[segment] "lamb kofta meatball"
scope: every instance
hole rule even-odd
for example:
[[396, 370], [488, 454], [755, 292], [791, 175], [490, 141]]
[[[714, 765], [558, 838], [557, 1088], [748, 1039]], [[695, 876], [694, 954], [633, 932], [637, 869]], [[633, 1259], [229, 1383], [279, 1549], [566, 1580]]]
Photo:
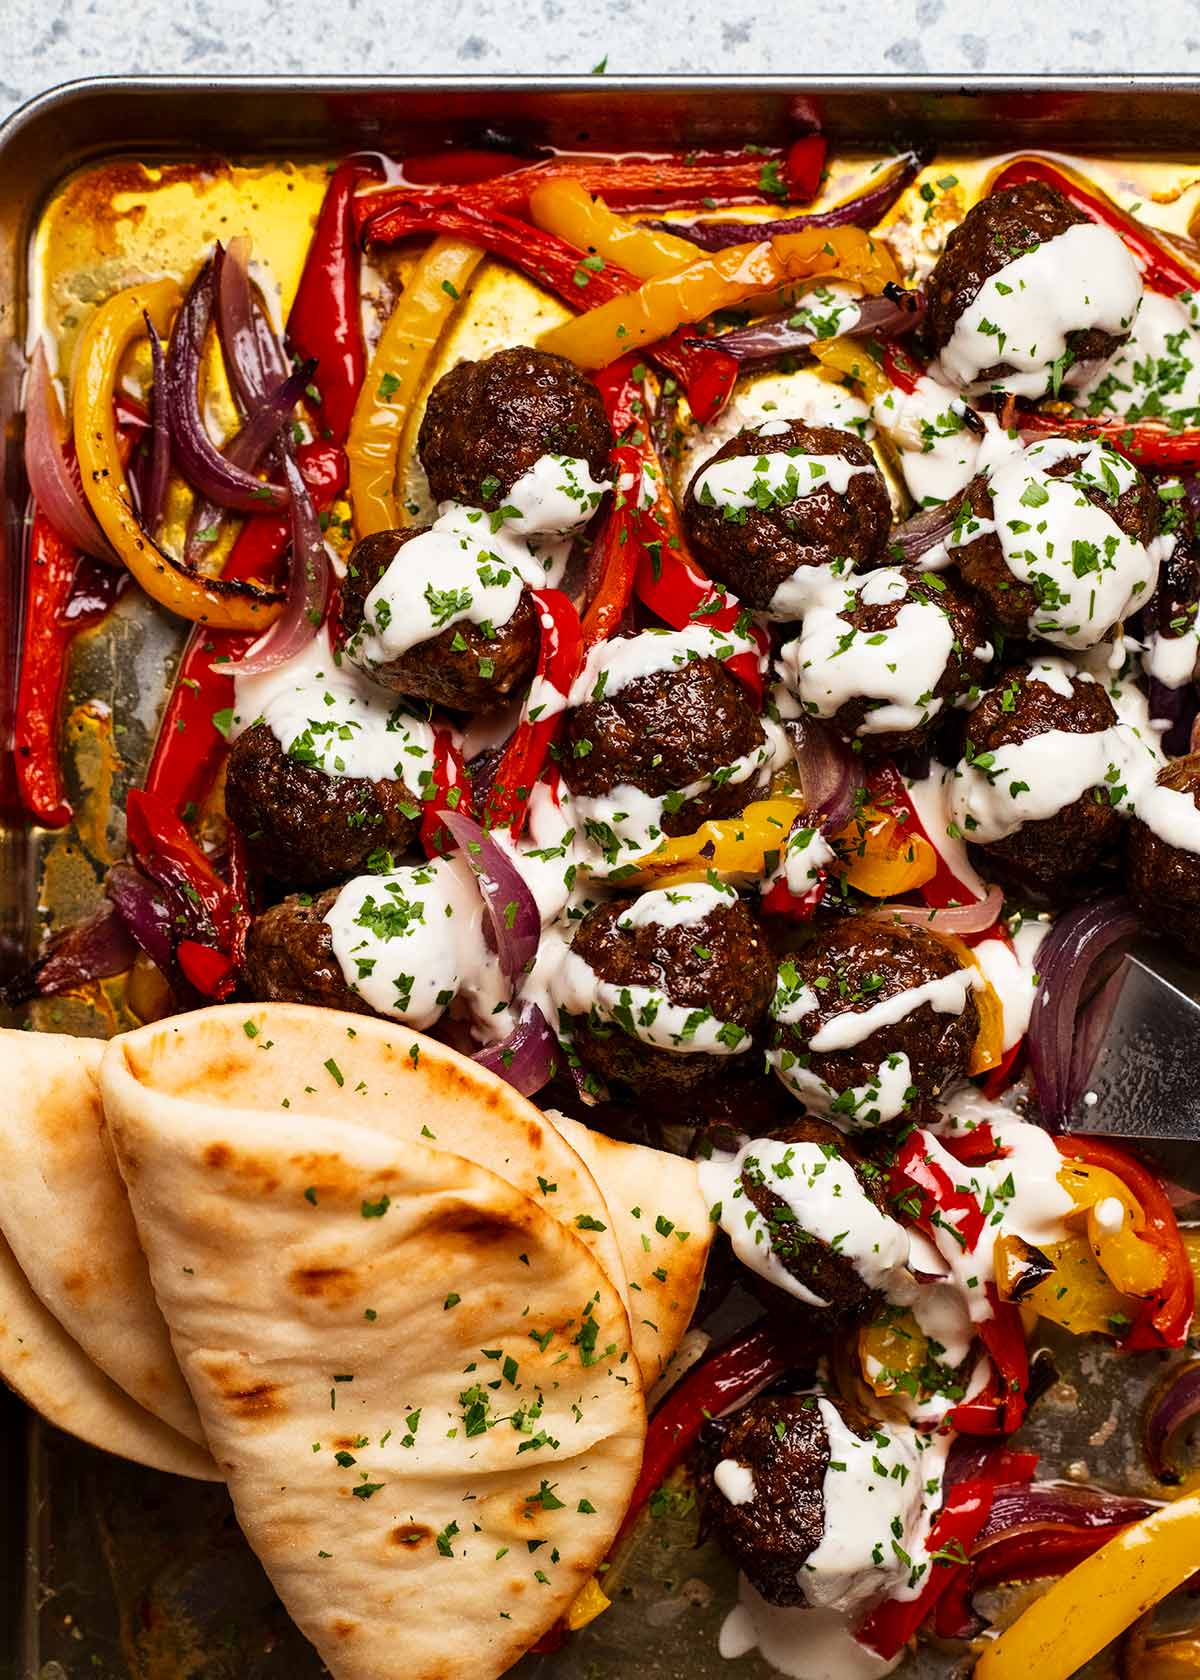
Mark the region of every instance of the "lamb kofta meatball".
[[379, 684], [401, 695], [468, 712], [491, 710], [504, 705], [533, 676], [540, 634], [535, 611], [514, 562], [480, 514], [478, 530], [468, 518], [457, 520], [458, 529], [436, 527], [376, 533], [358, 542], [351, 555], [340, 601], [340, 636], [345, 657]]
[[[1161, 514], [1160, 539], [1164, 551], [1156, 590], [1143, 613], [1143, 626], [1148, 638], [1144, 664], [1147, 675], [1171, 689], [1182, 688], [1193, 679], [1200, 654], [1200, 544], [1197, 540], [1196, 520], [1180, 479], [1159, 480], [1157, 488]], [[1173, 738], [1169, 730], [1164, 738], [1169, 751]]]
[[1200, 960], [1200, 754], [1191, 754], [1166, 764], [1152, 784], [1136, 794], [1136, 814], [1130, 826], [1127, 866], [1129, 889], [1138, 909], [1150, 924], [1171, 939], [1193, 960]]
[[852, 916], [820, 923], [806, 943], [779, 966], [777, 986], [770, 1008], [772, 1023], [768, 1058], [777, 1075], [810, 1112], [826, 1117], [842, 1130], [866, 1129], [891, 1122], [937, 1096], [948, 1083], [965, 1075], [980, 1024], [974, 993], [979, 970], [963, 964], [954, 950], [929, 931], [867, 916]]
[[457, 859], [438, 859], [428, 863], [397, 867], [385, 873], [362, 875], [315, 898], [295, 894], [255, 919], [247, 941], [245, 981], [249, 994], [256, 999], [304, 1002], [381, 1015], [421, 1030], [431, 1027], [457, 999], [464, 1010], [484, 1020], [507, 1000], [508, 990], [496, 957], [484, 940], [482, 900], [469, 867]]
[[940, 354], [941, 373], [954, 385], [973, 390], [997, 390], [1032, 399], [1080, 384], [1127, 340], [1143, 294], [1140, 275], [1133, 258], [1115, 232], [1087, 218], [1054, 189], [1037, 181], [988, 195], [974, 206], [950, 235], [925, 287], [928, 304], [926, 328], [932, 348]]
[[605, 862], [593, 870], [618, 869], [653, 848], [665, 836], [692, 833], [701, 822], [745, 808], [771, 757], [762, 723], [722, 659], [746, 645], [724, 634], [696, 626], [684, 631], [650, 632], [597, 645], [572, 687], [562, 734], [560, 765], [578, 819]]
[[888, 755], [923, 744], [948, 706], [972, 691], [992, 653], [980, 604], [947, 575], [907, 567], [884, 567], [840, 586], [828, 602], [811, 606], [806, 614], [800, 634], [781, 648], [779, 666], [784, 682], [808, 715], [828, 719], [840, 735], [861, 741], [862, 751]]
[[457, 363], [431, 390], [418, 435], [418, 451], [436, 503], [455, 502], [496, 513], [507, 506], [518, 509], [512, 529], [547, 531], [548, 503], [566, 502], [565, 512], [594, 511], [607, 485], [613, 436], [598, 388], [564, 357], [527, 347], [501, 350], [479, 361]]
[[1119, 720], [1105, 686], [1067, 660], [1049, 657], [1007, 668], [967, 718], [964, 756], [956, 767], [949, 797], [950, 818], [978, 853], [985, 876], [999, 876], [1050, 898], [1093, 873], [1098, 863], [1115, 848], [1122, 824], [1119, 806], [1125, 795], [1130, 757], [1150, 752]]
[[926, 1499], [939, 1499], [940, 1477], [923, 1470], [921, 1443], [911, 1429], [856, 1418], [843, 1404], [819, 1395], [767, 1395], [752, 1400], [733, 1415], [706, 1427], [699, 1452], [697, 1486], [704, 1522], [766, 1601], [779, 1606], [825, 1606], [848, 1611], [907, 1582], [913, 1559], [919, 1555]]
[[603, 1080], [644, 1093], [686, 1095], [743, 1067], [764, 1024], [774, 984], [774, 963], [758, 923], [732, 889], [700, 882], [608, 902], [592, 909], [579, 924], [551, 979], [551, 995], [560, 1023], [584, 1065]]
[[757, 1276], [765, 1299], [774, 1305], [785, 1303], [828, 1322], [853, 1323], [879, 1308], [888, 1292], [907, 1283], [908, 1235], [887, 1213], [881, 1172], [830, 1124], [805, 1115], [767, 1136], [753, 1138], [730, 1154], [715, 1153], [699, 1167], [702, 1193], [710, 1203], [711, 1217], [729, 1235], [735, 1255]]
[[1156, 493], [1132, 464], [1105, 443], [1048, 437], [1022, 448], [1010, 443], [999, 448], [988, 470], [968, 486], [951, 535], [952, 555], [962, 579], [982, 597], [992, 620], [1009, 635], [1034, 637], [1068, 649], [1086, 649], [1106, 639], [1121, 620], [1148, 602], [1157, 582], [1160, 515]]
[[771, 419], [737, 433], [697, 470], [688, 488], [683, 509], [689, 535], [704, 558], [707, 569], [749, 607], [783, 620], [801, 617], [814, 590], [827, 581], [831, 570], [840, 577], [880, 559], [892, 518], [889, 494], [870, 447], [849, 432], [831, 426], [811, 426], [797, 420]]

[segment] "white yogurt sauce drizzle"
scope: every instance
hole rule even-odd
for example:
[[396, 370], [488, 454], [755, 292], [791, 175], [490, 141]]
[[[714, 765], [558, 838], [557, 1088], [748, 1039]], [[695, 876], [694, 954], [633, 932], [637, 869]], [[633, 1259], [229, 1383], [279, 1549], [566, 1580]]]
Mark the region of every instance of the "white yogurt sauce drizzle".
[[431, 1026], [458, 997], [482, 1020], [507, 1002], [508, 990], [495, 955], [488, 949], [483, 930], [484, 903], [469, 867], [460, 859], [438, 859], [431, 862], [353, 878], [342, 888], [325, 918], [333, 950], [348, 986], [376, 1011], [420, 1030]]
[[919, 508], [943, 503], [962, 490], [976, 474], [980, 445], [979, 435], [967, 426], [965, 404], [954, 390], [929, 375], [922, 376], [911, 393], [894, 387], [874, 400], [871, 410], [876, 423], [899, 453], [901, 469], [908, 489]]
[[[1097, 328], [1114, 336], [1130, 332], [1142, 298], [1142, 281], [1135, 261], [1115, 232], [1098, 223], [1080, 223], [1022, 253], [985, 280], [976, 296], [959, 317], [939, 360], [942, 373], [953, 385], [969, 390], [998, 390], [1033, 400], [1059, 388], [1070, 389], [1093, 370], [1074, 366], [1066, 339], [1075, 332]], [[983, 370], [1005, 363], [1012, 371], [982, 379]]]
[[1200, 816], [1191, 793], [1165, 787], [1153, 782], [1142, 789], [1137, 798], [1136, 809], [1138, 818], [1163, 842], [1183, 852], [1200, 855]]
[[302, 651], [283, 664], [254, 676], [235, 678], [235, 702], [229, 736], [232, 740], [259, 721], [268, 727], [285, 754], [330, 776], [402, 781], [418, 797], [430, 782], [433, 766], [433, 731], [428, 723], [407, 713], [404, 703], [333, 653], [327, 627]]
[[856, 1617], [828, 1609], [810, 1609], [773, 1606], [760, 1596], [744, 1575], [739, 1580], [739, 1601], [722, 1626], [718, 1646], [721, 1656], [731, 1660], [757, 1649], [774, 1670], [794, 1680], [880, 1680], [898, 1667], [906, 1653], [902, 1651], [890, 1660], [883, 1660], [854, 1638], [851, 1629]]
[[[760, 511], [789, 506], [818, 491], [827, 489], [843, 496], [853, 478], [876, 470], [873, 466], [855, 463], [840, 455], [812, 454], [797, 446], [725, 458], [703, 469], [695, 483], [694, 492], [698, 504], [719, 508], [726, 523], [744, 524], [751, 508]], [[769, 423], [758, 428], [758, 436], [770, 441]]]
[[[808, 606], [800, 634], [782, 647], [777, 669], [808, 715], [830, 717], [851, 700], [866, 697], [872, 704], [855, 733], [865, 735], [914, 729], [941, 711], [944, 702], [932, 692], [943, 676], [955, 645], [954, 627], [937, 598], [934, 583], [920, 586], [924, 598], [915, 598], [911, 582], [897, 569], [884, 566], [849, 584], [827, 590], [825, 599]], [[849, 617], [863, 606], [884, 605], [901, 601], [894, 627], [869, 633], [855, 628]]]
[[756, 1490], [752, 1469], [733, 1460], [724, 1458], [715, 1467], [713, 1473], [714, 1485], [731, 1504], [739, 1505], [751, 1502], [755, 1498]]
[[700, 467], [738, 432], [763, 421], [771, 423], [782, 417], [815, 426], [833, 426], [869, 440], [875, 430], [869, 406], [850, 389], [810, 365], [787, 373], [769, 373], [740, 381], [729, 404], [709, 426], [693, 428], [684, 436], [674, 478], [680, 495]]
[[1174, 298], [1146, 290], [1129, 338], [1115, 354], [1076, 387], [1078, 401], [1094, 414], [1121, 414], [1136, 419], [1165, 415], [1184, 415], [1192, 425], [1200, 419], [1200, 312], [1195, 294], [1186, 293]]

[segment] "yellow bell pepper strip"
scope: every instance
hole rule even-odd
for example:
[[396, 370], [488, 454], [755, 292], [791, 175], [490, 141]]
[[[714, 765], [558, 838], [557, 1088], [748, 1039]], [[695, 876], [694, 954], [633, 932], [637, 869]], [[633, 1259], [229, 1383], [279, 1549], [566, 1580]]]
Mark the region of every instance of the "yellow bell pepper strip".
[[665, 840], [636, 864], [638, 883], [663, 887], [705, 880], [714, 873], [724, 884], [737, 886], [760, 880], [773, 869], [791, 828], [805, 806], [798, 800], [780, 796], [752, 802], [739, 816], [706, 821], [690, 835]]
[[611, 1602], [605, 1594], [593, 1575], [581, 1590], [569, 1608], [565, 1619], [568, 1631], [575, 1632], [586, 1626], [611, 1606]]
[[[1034, 1309], [1040, 1316], [1076, 1335], [1095, 1333], [1119, 1338], [1126, 1330], [1139, 1304], [1116, 1290], [1101, 1268], [1086, 1238], [1080, 1233], [1059, 1241], [1040, 1244], [1039, 1250], [1051, 1267], [1051, 1274], [1032, 1288], [1021, 1290], [1020, 1305]], [[995, 1245], [995, 1263], [998, 1289], [1008, 1296], [1022, 1269], [1017, 1240], [1003, 1235]]]
[[798, 279], [824, 277], [857, 281], [876, 291], [899, 277], [889, 251], [858, 228], [809, 231], [730, 248], [677, 271], [647, 280], [636, 292], [606, 301], [574, 320], [542, 334], [540, 348], [567, 356], [583, 369], [598, 369], [626, 353], [663, 340], [684, 325], [700, 322], [716, 311], [772, 295]]
[[924, 838], [909, 831], [894, 813], [866, 804], [844, 828], [831, 837], [831, 844], [841, 860], [840, 872], [851, 887], [871, 897], [887, 899], [917, 890], [931, 880], [937, 871], [938, 859], [933, 846]]
[[1165, 1256], [1144, 1239], [1145, 1214], [1124, 1183], [1112, 1171], [1094, 1164], [1075, 1162], [1065, 1165], [1058, 1174], [1059, 1181], [1076, 1202], [1073, 1218], [1086, 1217], [1087, 1238], [1098, 1262], [1115, 1287], [1124, 1294], [1145, 1297], [1161, 1289], [1167, 1270]]
[[122, 463], [114, 414], [114, 394], [124, 356], [135, 339], [145, 335], [147, 318], [162, 336], [181, 301], [181, 290], [173, 280], [136, 284], [114, 295], [97, 309], [80, 340], [72, 402], [74, 434], [83, 488], [90, 506], [109, 543], [146, 594], [178, 616], [222, 630], [263, 631], [282, 611], [282, 593], [241, 580], [204, 577], [178, 562], [153, 542], [133, 511], [131, 495]]
[[964, 940], [932, 927], [930, 932], [957, 955], [963, 967], [973, 966], [979, 973], [981, 982], [973, 992], [980, 1023], [967, 1069], [969, 1076], [982, 1075], [997, 1067], [1003, 1059], [1004, 1020], [1001, 1002], [972, 949]]
[[664, 232], [648, 228], [611, 211], [601, 197], [593, 198], [577, 179], [551, 180], [530, 194], [529, 213], [536, 226], [597, 257], [614, 262], [642, 280], [675, 272], [696, 262], [698, 248], [689, 241]]
[[396, 497], [399, 448], [405, 427], [436, 344], [484, 253], [477, 247], [447, 236], [437, 238], [421, 257], [384, 328], [360, 390], [351, 421], [347, 444], [351, 505], [355, 529], [359, 538], [397, 528], [401, 522]]
[[1126, 1529], [1056, 1582], [983, 1652], [974, 1670], [974, 1680], [1068, 1680], [1121, 1632], [1195, 1573], [1200, 1555], [1200, 1498], [1190, 1497], [1167, 1506]]

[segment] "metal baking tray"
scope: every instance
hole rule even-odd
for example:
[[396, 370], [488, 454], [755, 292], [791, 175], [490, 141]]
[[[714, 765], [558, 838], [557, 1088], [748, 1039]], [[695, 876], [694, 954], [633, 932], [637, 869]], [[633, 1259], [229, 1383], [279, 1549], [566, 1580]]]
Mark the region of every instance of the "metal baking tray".
[[[27, 320], [29, 247], [41, 210], [60, 182], [82, 166], [120, 157], [323, 160], [355, 148], [424, 149], [448, 140], [470, 143], [487, 127], [530, 142], [621, 151], [778, 142], [818, 122], [836, 149], [930, 141], [950, 151], [1006, 152], [1021, 147], [1194, 162], [1200, 134], [1200, 79], [733, 78], [581, 79], [101, 79], [66, 85], [31, 102], [0, 129], [0, 742], [9, 743], [21, 619], [21, 525], [25, 496], [18, 411]], [[163, 1477], [93, 1451], [48, 1429], [0, 1389], [0, 1680], [308, 1680], [324, 1670], [292, 1627], [238, 1531], [224, 1490]], [[686, 1497], [651, 1524], [611, 1610], [556, 1654], [525, 1660], [521, 1680], [759, 1680], [769, 1672], [756, 1656], [725, 1664], [715, 1651], [717, 1630], [736, 1593], [732, 1573], [711, 1546], [698, 1548]], [[1119, 1391], [1095, 1346], [1046, 1339], [1058, 1376], [1021, 1436], [1042, 1452], [1044, 1470], [1154, 1491], [1127, 1454], [1141, 1399], [1161, 1371], [1161, 1355], [1122, 1360]], [[0, 753], [0, 976], [22, 962], [39, 942], [38, 878], [46, 840], [20, 813], [6, 749]], [[122, 709], [139, 702], [133, 732], [147, 748], [160, 696], [137, 681], [133, 662], [114, 660], [86, 671], [87, 692]], [[967, 1652], [923, 1649], [901, 1672], [908, 1680], [955, 1680], [971, 1671]], [[134, 629], [169, 648], [169, 632], [143, 615]], [[141, 774], [137, 740], [124, 750], [126, 774]], [[1097, 1677], [1113, 1672], [1103, 1657], [1085, 1672]]]

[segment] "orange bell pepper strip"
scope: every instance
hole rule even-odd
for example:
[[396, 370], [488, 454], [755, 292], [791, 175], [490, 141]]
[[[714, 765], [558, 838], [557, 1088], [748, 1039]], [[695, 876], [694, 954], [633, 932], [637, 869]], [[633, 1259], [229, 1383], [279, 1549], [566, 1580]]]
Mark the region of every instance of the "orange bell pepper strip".
[[908, 830], [900, 818], [891, 811], [867, 805], [841, 830], [831, 838], [831, 844], [841, 860], [840, 872], [851, 886], [869, 896], [881, 899], [893, 898], [919, 889], [934, 877], [938, 863], [936, 851], [925, 838]]
[[172, 558], [153, 541], [136, 517], [121, 456], [114, 413], [114, 394], [124, 356], [134, 341], [145, 334], [147, 317], [162, 337], [182, 298], [177, 282], [166, 279], [134, 285], [114, 295], [98, 308], [85, 329], [79, 345], [72, 401], [74, 435], [84, 494], [109, 543], [146, 594], [179, 617], [221, 629], [262, 631], [281, 613], [283, 597], [278, 591], [259, 588], [244, 581], [205, 577]]
[[697, 247], [685, 239], [641, 225], [610, 210], [602, 198], [593, 198], [577, 179], [562, 179], [549, 181], [530, 194], [529, 213], [536, 226], [589, 253], [615, 263], [641, 280], [675, 272], [696, 262]]
[[542, 349], [565, 355], [583, 369], [601, 368], [625, 353], [665, 339], [682, 326], [701, 321], [718, 310], [769, 296], [799, 279], [821, 276], [858, 281], [876, 290], [899, 276], [889, 251], [857, 228], [807, 230], [729, 249], [646, 281], [636, 292], [601, 304], [576, 320], [549, 330], [539, 340]]
[[396, 495], [400, 445], [434, 349], [465, 288], [485, 254], [480, 248], [449, 236], [436, 238], [419, 260], [378, 341], [354, 409], [346, 447], [349, 464], [349, 492], [356, 535], [362, 537], [399, 527], [401, 521]]

